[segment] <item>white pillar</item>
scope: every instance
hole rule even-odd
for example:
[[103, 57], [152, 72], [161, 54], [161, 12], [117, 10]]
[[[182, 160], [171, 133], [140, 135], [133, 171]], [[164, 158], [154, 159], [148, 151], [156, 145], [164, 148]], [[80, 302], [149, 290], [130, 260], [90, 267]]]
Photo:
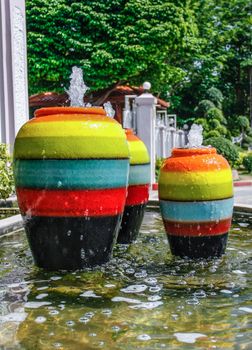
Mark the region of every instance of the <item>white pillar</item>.
[[27, 79], [27, 65], [26, 42], [26, 28], [25, 5], [25, 0], [1, 0], [0, 5], [0, 141], [9, 144], [12, 148], [15, 137], [19, 129], [29, 118]]
[[156, 110], [156, 106], [157, 100], [152, 94], [148, 93], [144, 93], [135, 99], [137, 108], [137, 121], [136, 126], [137, 134], [140, 138], [145, 144], [148, 150], [150, 157], [151, 168], [150, 183], [152, 184], [156, 182], [155, 177], [155, 159], [156, 155], [155, 148], [155, 128]]
[[185, 145], [185, 134], [183, 130], [178, 130], [177, 134], [178, 136], [178, 145], [176, 145], [180, 148], [183, 148]]
[[161, 153], [160, 151], [161, 155], [161, 158], [166, 158], [166, 126], [162, 125], [160, 128], [160, 141]]

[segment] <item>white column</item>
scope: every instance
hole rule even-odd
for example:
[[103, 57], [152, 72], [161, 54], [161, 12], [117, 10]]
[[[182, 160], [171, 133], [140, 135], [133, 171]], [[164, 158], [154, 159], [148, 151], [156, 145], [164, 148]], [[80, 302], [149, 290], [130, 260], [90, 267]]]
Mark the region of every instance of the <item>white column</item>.
[[152, 94], [148, 93], [144, 93], [135, 99], [137, 108], [137, 121], [136, 126], [137, 134], [140, 138], [145, 144], [148, 150], [150, 156], [151, 170], [150, 183], [152, 184], [156, 182], [155, 177], [155, 158], [156, 154], [155, 149], [155, 128], [156, 110], [156, 106], [157, 100]]
[[166, 127], [167, 126], [163, 125], [161, 126], [160, 127], [160, 144], [161, 150], [160, 154], [161, 152], [161, 157], [164, 158], [166, 157]]
[[179, 130], [177, 131], [178, 139], [178, 144], [176, 146], [180, 148], [183, 148], [185, 145], [185, 134], [183, 130]]
[[0, 141], [8, 144], [12, 147], [17, 133], [21, 126], [29, 119], [27, 77], [27, 64], [26, 41], [26, 29], [25, 6], [25, 0], [1, 0], [0, 5]]

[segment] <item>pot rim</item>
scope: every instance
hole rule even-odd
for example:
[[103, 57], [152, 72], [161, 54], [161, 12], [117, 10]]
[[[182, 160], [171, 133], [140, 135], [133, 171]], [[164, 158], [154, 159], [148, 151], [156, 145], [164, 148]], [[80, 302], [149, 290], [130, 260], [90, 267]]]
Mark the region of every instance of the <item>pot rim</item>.
[[199, 148], [174, 148], [172, 151], [172, 157], [182, 157], [193, 156], [202, 155], [217, 154], [216, 148], [212, 147], [203, 147]]
[[34, 112], [34, 117], [37, 118], [53, 115], [62, 114], [79, 114], [81, 115], [86, 114], [84, 115], [89, 114], [100, 115], [105, 116], [106, 114], [105, 110], [101, 107], [72, 107], [66, 106], [68, 107], [46, 107], [38, 109]]

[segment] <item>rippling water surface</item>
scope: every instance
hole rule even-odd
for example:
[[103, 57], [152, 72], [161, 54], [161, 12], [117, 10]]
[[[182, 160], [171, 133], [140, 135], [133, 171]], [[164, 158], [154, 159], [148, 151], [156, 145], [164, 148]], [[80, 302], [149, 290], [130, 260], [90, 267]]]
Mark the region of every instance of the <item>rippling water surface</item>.
[[72, 273], [47, 273], [34, 267], [30, 251], [23, 231], [17, 232], [0, 239], [1, 279], [0, 297], [1, 301], [0, 320], [0, 349], [86, 349], [121, 349], [126, 350], [147, 349], [252, 349], [251, 341], [252, 337], [252, 216], [236, 216], [229, 239], [226, 255], [220, 259], [194, 262], [178, 259], [171, 256], [159, 212], [150, 211], [146, 213], [138, 241], [130, 246], [117, 246], [113, 260], [105, 266], [93, 270], [79, 271]]

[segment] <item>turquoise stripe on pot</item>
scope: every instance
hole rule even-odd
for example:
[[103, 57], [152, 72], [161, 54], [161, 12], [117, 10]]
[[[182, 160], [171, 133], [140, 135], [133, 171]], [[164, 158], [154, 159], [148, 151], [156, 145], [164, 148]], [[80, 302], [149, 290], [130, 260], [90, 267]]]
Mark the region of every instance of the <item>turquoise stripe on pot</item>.
[[189, 222], [204, 222], [215, 221], [229, 218], [232, 216], [234, 197], [226, 199], [210, 201], [190, 202], [160, 201], [160, 206], [162, 215], [164, 220], [174, 221]]
[[66, 189], [95, 189], [118, 188], [127, 186], [129, 167], [129, 163], [127, 159], [114, 160], [107, 159], [63, 160], [50, 160], [15, 160], [14, 172], [16, 187], [29, 188]]
[[130, 165], [129, 176], [129, 185], [134, 185], [147, 184], [149, 183], [150, 175], [150, 163], [146, 164], [138, 165]]

